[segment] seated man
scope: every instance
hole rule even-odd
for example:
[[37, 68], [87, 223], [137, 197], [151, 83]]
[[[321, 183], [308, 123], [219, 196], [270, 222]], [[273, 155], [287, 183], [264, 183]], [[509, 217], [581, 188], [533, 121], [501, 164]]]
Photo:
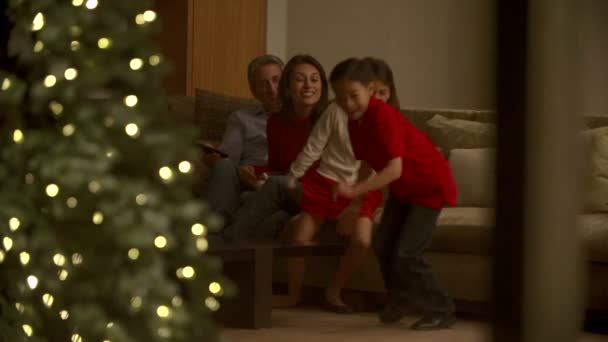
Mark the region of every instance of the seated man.
[[268, 148], [266, 133], [266, 125], [269, 114], [280, 109], [280, 102], [277, 91], [283, 65], [282, 59], [272, 55], [262, 55], [252, 60], [248, 67], [248, 80], [251, 93], [261, 103], [261, 107], [257, 108], [238, 110], [230, 115], [222, 142], [218, 149], [226, 154], [225, 159], [219, 153], [205, 153], [205, 161], [211, 168], [208, 185], [204, 195], [213, 211], [222, 216], [225, 222], [230, 222], [234, 213], [239, 206], [241, 199], [241, 192], [249, 190], [255, 190], [262, 184], [253, 167], [265, 165], [267, 161]]

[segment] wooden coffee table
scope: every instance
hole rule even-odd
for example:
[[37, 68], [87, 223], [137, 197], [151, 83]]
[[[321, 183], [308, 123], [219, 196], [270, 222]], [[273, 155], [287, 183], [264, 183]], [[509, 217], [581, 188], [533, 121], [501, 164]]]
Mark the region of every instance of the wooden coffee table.
[[273, 258], [279, 257], [341, 255], [344, 250], [343, 244], [319, 244], [315, 243], [303, 244], [259, 243], [221, 243], [212, 246], [206, 254], [218, 257], [223, 261], [223, 274], [233, 281], [238, 288], [238, 294], [233, 298], [222, 299], [220, 308], [215, 314], [215, 318], [225, 326], [252, 329], [267, 328], [271, 327], [272, 297], [272, 280]]

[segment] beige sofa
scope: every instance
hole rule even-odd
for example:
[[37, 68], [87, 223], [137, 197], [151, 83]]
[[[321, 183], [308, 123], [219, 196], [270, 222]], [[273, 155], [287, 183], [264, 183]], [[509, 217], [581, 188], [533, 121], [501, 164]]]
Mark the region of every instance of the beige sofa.
[[[492, 254], [492, 232], [494, 225], [494, 199], [495, 113], [487, 111], [443, 110], [415, 110], [403, 109], [403, 114], [429, 135], [448, 157], [459, 187], [459, 199], [456, 207], [445, 208], [439, 217], [437, 229], [427, 255], [428, 259], [450, 294], [459, 303], [488, 303], [491, 292]], [[588, 272], [587, 307], [591, 309], [608, 310], [608, 116], [596, 115], [586, 115], [583, 121], [590, 165], [586, 183], [587, 191], [585, 210], [579, 215], [579, 225], [572, 228], [579, 230], [587, 250]], [[240, 99], [199, 91], [196, 99], [192, 97], [174, 97], [169, 99], [169, 114], [201, 126], [201, 133], [212, 139], [219, 139], [227, 114], [248, 100]], [[371, 252], [369, 258], [347, 285], [351, 289], [372, 292], [383, 292], [383, 285], [375, 257]], [[321, 287], [326, 285], [338, 263], [338, 257], [317, 257], [310, 259], [305, 278], [306, 285]], [[279, 261], [275, 266], [275, 280], [285, 280], [284, 265]], [[323, 240], [338, 239], [330, 227], [322, 231], [319, 238]], [[467, 309], [462, 304], [459, 309]]]

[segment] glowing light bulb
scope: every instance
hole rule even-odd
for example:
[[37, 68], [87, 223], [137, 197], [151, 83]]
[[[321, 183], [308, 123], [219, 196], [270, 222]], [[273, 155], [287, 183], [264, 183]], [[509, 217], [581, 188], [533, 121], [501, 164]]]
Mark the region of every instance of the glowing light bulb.
[[102, 224], [104, 219], [104, 215], [99, 211], [98, 211], [93, 214], [92, 220], [94, 224], [98, 225]]
[[173, 178], [173, 172], [171, 169], [171, 168], [165, 166], [165, 167], [160, 168], [159, 172], [159, 176], [164, 180], [169, 180]]
[[5, 77], [2, 83], [1, 89], [4, 91], [10, 88], [11, 87], [11, 83], [10, 79], [6, 78]]
[[68, 80], [72, 80], [76, 78], [78, 75], [78, 71], [74, 68], [68, 68], [64, 73], [64, 77]]
[[137, 96], [133, 95], [129, 95], [125, 97], [124, 101], [125, 105], [129, 107], [133, 107], [137, 105], [138, 101], [138, 100]]
[[36, 276], [31, 275], [27, 277], [27, 281], [28, 285], [32, 290], [37, 288], [39, 282]]
[[10, 251], [12, 249], [13, 245], [13, 240], [9, 237], [4, 237], [3, 240], [3, 244], [4, 248], [6, 251]]
[[68, 124], [63, 127], [62, 132], [64, 136], [68, 137], [74, 134], [74, 133], [76, 129], [74, 125], [72, 124]]
[[70, 48], [72, 51], [76, 51], [80, 49], [80, 42], [76, 40], [75, 40], [70, 43]]
[[182, 272], [181, 272], [184, 278], [189, 279], [193, 278], [195, 275], [195, 271], [191, 266], [187, 266], [182, 269]]
[[64, 266], [66, 261], [66, 257], [61, 254], [58, 253], [53, 256], [53, 261], [55, 265], [60, 266]]
[[54, 86], [56, 84], [57, 80], [55, 76], [53, 75], [47, 75], [44, 80], [44, 83], [45, 87], [50, 88]]
[[159, 55], [153, 55], [149, 57], [149, 64], [153, 66], [154, 66], [158, 65], [161, 61], [161, 59]]
[[73, 0], [72, 2], [73, 6], [79, 7], [80, 6], [84, 3], [84, 0]]
[[50, 308], [53, 305], [54, 301], [54, 297], [48, 293], [45, 293], [42, 297], [42, 301], [44, 305]]
[[131, 137], [137, 137], [139, 134], [139, 127], [134, 123], [130, 123], [125, 126], [125, 133]]
[[42, 29], [44, 27], [45, 21], [44, 15], [40, 12], [38, 12], [34, 18], [32, 24], [32, 31], [38, 31]]
[[195, 223], [191, 228], [191, 231], [193, 235], [198, 236], [204, 235], [206, 231], [206, 227], [203, 225], [199, 223]]
[[81, 342], [83, 341], [82, 337], [78, 334], [73, 334], [70, 341], [73, 342]]
[[78, 200], [74, 197], [69, 197], [66, 201], [66, 205], [71, 209], [75, 208], [78, 204]]
[[212, 311], [216, 311], [219, 309], [220, 305], [218, 301], [215, 298], [211, 297], [207, 297], [205, 300], [205, 305]]
[[133, 58], [135, 59], [131, 59], [129, 65], [132, 70], [138, 70], [142, 68], [143, 64], [143, 60], [139, 58]]
[[133, 308], [137, 309], [141, 307], [143, 302], [142, 298], [138, 296], [132, 297], [130, 303]]
[[4, 251], [0, 250], [0, 264], [2, 264], [3, 263], [5, 258], [5, 254]]
[[69, 274], [67, 271], [68, 270], [62, 270], [58, 272], [58, 276], [59, 280], [64, 281], [66, 280]]
[[18, 302], [16, 302], [15, 305], [16, 310], [20, 313], [24, 313], [25, 309], [24, 305]]
[[183, 305], [183, 301], [181, 297], [177, 296], [176, 296], [172, 298], [172, 305], [175, 307], [179, 307]]
[[142, 25], [146, 23], [146, 21], [144, 15], [145, 14], [139, 14], [135, 16], [135, 21], [138, 25]]
[[128, 251], [127, 255], [128, 254], [129, 259], [133, 260], [137, 260], [139, 258], [140, 252], [137, 248], [132, 248]]
[[109, 38], [103, 37], [98, 40], [98, 47], [101, 49], [106, 49], [110, 47], [112, 43], [112, 42]]
[[92, 193], [96, 193], [100, 191], [101, 189], [101, 184], [98, 182], [94, 180], [90, 182], [89, 181], [88, 187], [90, 192]]
[[34, 45], [33, 50], [36, 54], [37, 53], [41, 52], [44, 48], [44, 43], [41, 41], [37, 41]]
[[71, 257], [73, 266], [74, 265], [79, 265], [83, 263], [83, 257], [82, 255], [78, 253], [74, 253]]
[[178, 167], [179, 171], [185, 174], [190, 172], [192, 168], [192, 166], [190, 162], [186, 161], [183, 161], [179, 163]]
[[47, 196], [52, 197], [56, 197], [58, 194], [60, 189], [59, 188], [56, 184], [49, 184], [46, 188], [46, 192]]
[[32, 327], [31, 326], [27, 324], [23, 324], [22, 327], [23, 330], [25, 334], [29, 337], [31, 337], [32, 336], [34, 332]]
[[20, 144], [24, 142], [24, 135], [22, 131], [18, 129], [15, 129], [13, 133], [13, 139], [15, 143]]
[[160, 235], [155, 238], [154, 243], [155, 247], [161, 249], [165, 248], [167, 244], [167, 240], [164, 236]]
[[147, 203], [148, 199], [146, 195], [144, 194], [138, 194], [136, 197], [136, 203], [141, 206], [145, 205]]
[[27, 265], [28, 264], [30, 260], [30, 256], [29, 253], [25, 252], [21, 252], [19, 256], [20, 256], [20, 261], [23, 266]]
[[148, 10], [143, 13], [144, 19], [144, 20], [148, 22], [152, 22], [156, 19], [157, 15], [154, 11], [150, 10]]
[[21, 223], [19, 219], [15, 217], [13, 217], [9, 219], [9, 226], [10, 230], [14, 232], [20, 228]]
[[59, 315], [62, 320], [67, 320], [69, 317], [69, 312], [67, 310], [63, 310], [59, 312]]
[[204, 252], [208, 250], [209, 245], [207, 239], [203, 238], [199, 238], [196, 240], [196, 244], [197, 250], [199, 250], [200, 252]]
[[59, 115], [63, 112], [64, 109], [62, 104], [58, 102], [54, 101], [52, 101], [49, 103], [49, 107], [50, 109], [53, 113], [54, 114], [58, 116]]
[[162, 305], [163, 306], [159, 306], [156, 311], [157, 315], [162, 318], [166, 318], [169, 317], [170, 313], [170, 309], [166, 306]]
[[220, 293], [222, 290], [221, 285], [217, 282], [213, 282], [209, 284], [209, 290], [212, 294], [216, 295]]
[[86, 4], [86, 8], [91, 10], [96, 8], [98, 5], [98, 1], [96, 0], [87, 0]]

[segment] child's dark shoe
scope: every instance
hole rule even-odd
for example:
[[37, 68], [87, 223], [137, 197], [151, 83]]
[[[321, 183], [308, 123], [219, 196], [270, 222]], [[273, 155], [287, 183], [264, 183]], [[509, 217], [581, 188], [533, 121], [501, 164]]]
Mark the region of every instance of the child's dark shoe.
[[341, 314], [350, 314], [354, 312], [354, 311], [350, 306], [343, 304], [335, 304], [330, 302], [327, 298], [323, 297], [322, 305], [323, 309], [324, 309], [331, 312]]
[[432, 314], [427, 314], [425, 315], [411, 326], [411, 329], [416, 330], [435, 330], [446, 329], [450, 327], [454, 324], [456, 320], [453, 314], [445, 313], [434, 313]]
[[385, 308], [379, 313], [379, 318], [382, 323], [387, 324], [395, 323], [399, 321], [406, 316], [415, 313], [413, 309], [406, 305], [395, 300], [389, 302]]

